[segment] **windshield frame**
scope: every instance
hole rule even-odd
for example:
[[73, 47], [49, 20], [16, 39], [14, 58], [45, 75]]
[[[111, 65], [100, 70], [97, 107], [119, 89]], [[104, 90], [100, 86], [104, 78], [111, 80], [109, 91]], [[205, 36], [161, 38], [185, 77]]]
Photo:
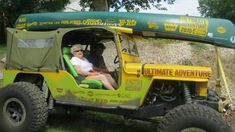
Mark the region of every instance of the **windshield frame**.
[[[138, 49], [137, 44], [135, 40], [132, 35], [128, 35], [128, 34], [123, 33], [119, 35], [119, 39], [121, 48], [122, 50], [121, 49], [122, 54], [125, 54], [137, 57], [139, 57]], [[126, 41], [127, 41], [129, 42], [125, 44], [122, 42], [123, 40], [124, 37]], [[129, 43], [132, 42], [134, 43]]]

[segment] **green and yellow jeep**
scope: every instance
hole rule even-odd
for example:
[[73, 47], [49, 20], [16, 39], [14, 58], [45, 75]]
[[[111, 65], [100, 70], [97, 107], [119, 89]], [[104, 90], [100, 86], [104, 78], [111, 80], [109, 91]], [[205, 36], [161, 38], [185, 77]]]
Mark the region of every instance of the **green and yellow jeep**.
[[[232, 23], [226, 20], [220, 19], [204, 18], [184, 16], [131, 13], [86, 12], [78, 12], [76, 13], [50, 13], [26, 14], [19, 17], [14, 28], [7, 28], [7, 50], [6, 63], [3, 72], [3, 86], [0, 90], [0, 129], [5, 132], [18, 132], [39, 131], [46, 123], [49, 110], [55, 109], [59, 106], [91, 110], [122, 115], [128, 118], [145, 119], [150, 119], [154, 117], [162, 116], [163, 118], [159, 125], [158, 131], [176, 132], [194, 128], [210, 132], [229, 132], [233, 130], [218, 111], [220, 98], [215, 92], [207, 88], [208, 82], [212, 74], [211, 67], [174, 65], [156, 64], [141, 64], [137, 49], [136, 40], [147, 37], [156, 38], [166, 38], [202, 42], [227, 47], [235, 48], [235, 29]], [[70, 48], [73, 44], [79, 43], [83, 45], [85, 50], [85, 55], [89, 55], [92, 51], [96, 43], [102, 40], [107, 40], [106, 50], [111, 49], [110, 58], [104, 58], [109, 60], [107, 65], [113, 65], [113, 69], [110, 73], [118, 84], [118, 88], [114, 91], [103, 88], [103, 84], [96, 80], [84, 80], [79, 83], [75, 80], [79, 76], [70, 62], [71, 55]]]

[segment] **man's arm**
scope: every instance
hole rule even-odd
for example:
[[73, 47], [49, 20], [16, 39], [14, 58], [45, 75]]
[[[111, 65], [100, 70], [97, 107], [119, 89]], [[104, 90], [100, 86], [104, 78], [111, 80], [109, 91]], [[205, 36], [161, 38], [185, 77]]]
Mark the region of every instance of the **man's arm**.
[[100, 62], [100, 66], [104, 71], [109, 72], [104, 61], [103, 55]]

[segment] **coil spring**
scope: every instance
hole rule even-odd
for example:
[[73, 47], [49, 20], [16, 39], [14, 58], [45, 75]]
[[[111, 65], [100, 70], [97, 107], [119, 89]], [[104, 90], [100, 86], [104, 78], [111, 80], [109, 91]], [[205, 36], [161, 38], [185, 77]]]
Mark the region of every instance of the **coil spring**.
[[186, 83], [184, 83], [184, 95], [186, 103], [192, 103], [192, 100], [190, 92], [188, 87]]

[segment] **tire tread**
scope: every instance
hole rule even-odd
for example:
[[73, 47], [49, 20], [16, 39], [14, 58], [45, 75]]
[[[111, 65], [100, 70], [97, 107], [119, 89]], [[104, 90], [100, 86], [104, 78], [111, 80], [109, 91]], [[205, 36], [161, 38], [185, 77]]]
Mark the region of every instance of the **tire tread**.
[[44, 97], [43, 96], [42, 91], [35, 85], [31, 83], [25, 82], [17, 82], [11, 85], [16, 88], [17, 88], [23, 92], [30, 100], [33, 107], [33, 115], [31, 124], [29, 132], [33, 131], [32, 132], [40, 130], [45, 124], [47, 120], [48, 114], [48, 110], [46, 101]]
[[185, 117], [194, 117], [207, 118], [207, 119], [212, 121], [219, 126], [220, 126], [221, 130], [219, 131], [224, 132], [230, 130], [232, 131], [231, 127], [230, 126], [226, 120], [224, 120], [221, 114], [217, 112], [213, 109], [206, 106], [201, 105], [197, 104], [185, 104], [180, 106], [179, 106], [168, 112], [163, 119], [162, 122], [160, 122], [158, 131], [161, 132], [168, 132], [166, 131], [174, 122], [174, 121], [180, 118]]

